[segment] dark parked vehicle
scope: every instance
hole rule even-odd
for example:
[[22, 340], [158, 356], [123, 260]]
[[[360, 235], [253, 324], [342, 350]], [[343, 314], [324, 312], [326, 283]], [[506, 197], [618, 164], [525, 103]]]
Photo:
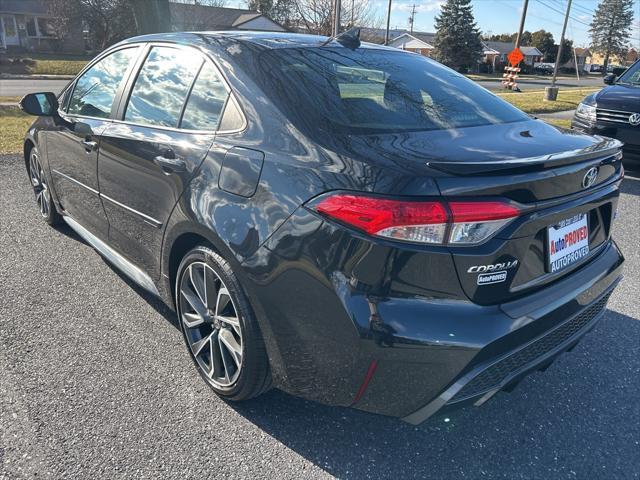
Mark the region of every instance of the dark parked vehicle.
[[614, 74], [609, 74], [604, 77], [604, 81], [608, 86], [597, 92], [589, 95], [579, 104], [572, 121], [572, 129], [584, 133], [601, 135], [618, 139], [624, 143], [623, 149], [625, 161], [640, 163], [640, 61], [637, 61], [619, 77]]
[[221, 396], [234, 400], [251, 398], [273, 386], [310, 399], [399, 417], [416, 424], [438, 411], [470, 402], [480, 405], [502, 389], [510, 389], [528, 372], [545, 367], [594, 327], [620, 277], [623, 257], [610, 235], [623, 174], [619, 141], [560, 129], [535, 120], [459, 74], [427, 58], [391, 48], [362, 43], [352, 33], [333, 39], [304, 35], [240, 32], [160, 34], [129, 39], [101, 54], [57, 97], [48, 93], [27, 95], [21, 103], [24, 110], [39, 116], [25, 138], [24, 157], [42, 217], [51, 225], [64, 220], [103, 256], [176, 310], [189, 351], [203, 379]]

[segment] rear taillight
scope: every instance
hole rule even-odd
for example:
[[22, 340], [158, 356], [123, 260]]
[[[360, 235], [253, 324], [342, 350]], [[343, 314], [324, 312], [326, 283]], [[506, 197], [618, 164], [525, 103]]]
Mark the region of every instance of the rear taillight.
[[453, 201], [408, 201], [349, 194], [338, 193], [326, 196], [311, 206], [316, 212], [375, 236], [416, 243], [443, 244], [477, 244], [483, 242], [518, 215], [520, 210], [510, 204], [496, 201], [463, 202]]
[[453, 244], [477, 244], [487, 239], [512, 220], [519, 215], [519, 210], [514, 206], [504, 203], [495, 201], [481, 202], [460, 202], [452, 201], [448, 203], [452, 218], [451, 223], [452, 224], [449, 236], [449, 242]]

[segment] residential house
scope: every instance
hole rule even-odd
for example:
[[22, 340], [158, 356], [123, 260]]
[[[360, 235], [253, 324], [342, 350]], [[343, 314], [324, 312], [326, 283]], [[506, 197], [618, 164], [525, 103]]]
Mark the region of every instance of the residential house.
[[[508, 54], [516, 47], [512, 42], [486, 41], [482, 41], [485, 46], [485, 51], [498, 52], [485, 55], [484, 62], [491, 65], [493, 71], [501, 71], [509, 62], [507, 58]], [[541, 62], [544, 56], [536, 47], [528, 46], [519, 46], [524, 56], [523, 64], [528, 67], [532, 68], [535, 63]]]
[[258, 11], [244, 9], [217, 7], [180, 3], [169, 3], [172, 31], [205, 31], [228, 30], [252, 30], [282, 32], [287, 30], [282, 26]]
[[[409, 51], [428, 57], [432, 56], [435, 40], [435, 33], [421, 32], [404, 32], [390, 41], [389, 45], [400, 49]], [[483, 42], [483, 59], [478, 65], [475, 71], [487, 71], [487, 67], [482, 68], [482, 64], [486, 63], [486, 59], [498, 56], [499, 52], [488, 47]], [[492, 64], [491, 60], [489, 63]]]
[[[0, 0], [0, 50], [23, 52], [58, 52], [72, 54], [83, 54], [86, 50], [85, 38], [90, 37], [91, 32], [83, 29], [82, 22], [69, 22], [69, 33], [62, 38], [58, 35], [52, 22], [53, 18], [49, 13], [47, 0]], [[214, 7], [170, 2], [171, 31], [227, 30], [287, 31], [284, 27], [259, 12], [245, 9]]]
[[52, 17], [48, 11], [48, 2], [44, 0], [0, 0], [0, 49], [10, 51], [63, 51], [69, 53], [82, 53], [84, 49], [84, 42], [82, 28], [80, 24], [70, 25], [69, 34], [63, 39], [59, 38], [52, 23]]
[[635, 49], [634, 48], [630, 48], [624, 57], [624, 66], [629, 66], [631, 65], [639, 59], [640, 59], [640, 53]]
[[417, 32], [406, 32], [394, 38], [389, 42], [389, 46], [419, 54], [425, 56], [430, 57], [434, 47], [435, 33]]

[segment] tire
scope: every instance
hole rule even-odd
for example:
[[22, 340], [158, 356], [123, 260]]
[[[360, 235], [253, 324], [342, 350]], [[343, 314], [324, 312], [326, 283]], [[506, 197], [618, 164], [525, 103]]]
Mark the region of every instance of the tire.
[[46, 178], [38, 149], [35, 146], [30, 149], [28, 156], [27, 167], [29, 177], [40, 213], [45, 222], [52, 226], [59, 225], [62, 221], [62, 217], [58, 212], [52, 198], [50, 187]]
[[270, 368], [262, 336], [253, 311], [239, 282], [228, 263], [209, 247], [197, 246], [186, 254], [179, 267], [176, 279], [175, 300], [177, 315], [188, 351], [201, 376], [218, 395], [231, 401], [241, 401], [256, 397], [270, 388], [271, 384]]

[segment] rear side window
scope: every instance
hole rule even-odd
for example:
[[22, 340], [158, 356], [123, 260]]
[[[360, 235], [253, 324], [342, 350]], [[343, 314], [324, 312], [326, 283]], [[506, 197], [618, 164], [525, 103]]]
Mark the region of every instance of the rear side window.
[[219, 122], [221, 113], [228, 95], [223, 83], [214, 66], [210, 63], [206, 63], [201, 70], [189, 96], [189, 98], [185, 107], [180, 127], [185, 129], [202, 130], [215, 130]]
[[[105, 118], [110, 115], [114, 98], [122, 80], [137, 52], [137, 48], [127, 48], [115, 52], [104, 58], [94, 65], [78, 78], [69, 102], [68, 114]], [[66, 103], [66, 97], [63, 102]]]
[[139, 73], [132, 90], [125, 113], [125, 120], [142, 124], [172, 127], [177, 127], [185, 100], [194, 78], [203, 61], [199, 55], [193, 55], [185, 54], [184, 50], [166, 47], [153, 47], [146, 59]]

